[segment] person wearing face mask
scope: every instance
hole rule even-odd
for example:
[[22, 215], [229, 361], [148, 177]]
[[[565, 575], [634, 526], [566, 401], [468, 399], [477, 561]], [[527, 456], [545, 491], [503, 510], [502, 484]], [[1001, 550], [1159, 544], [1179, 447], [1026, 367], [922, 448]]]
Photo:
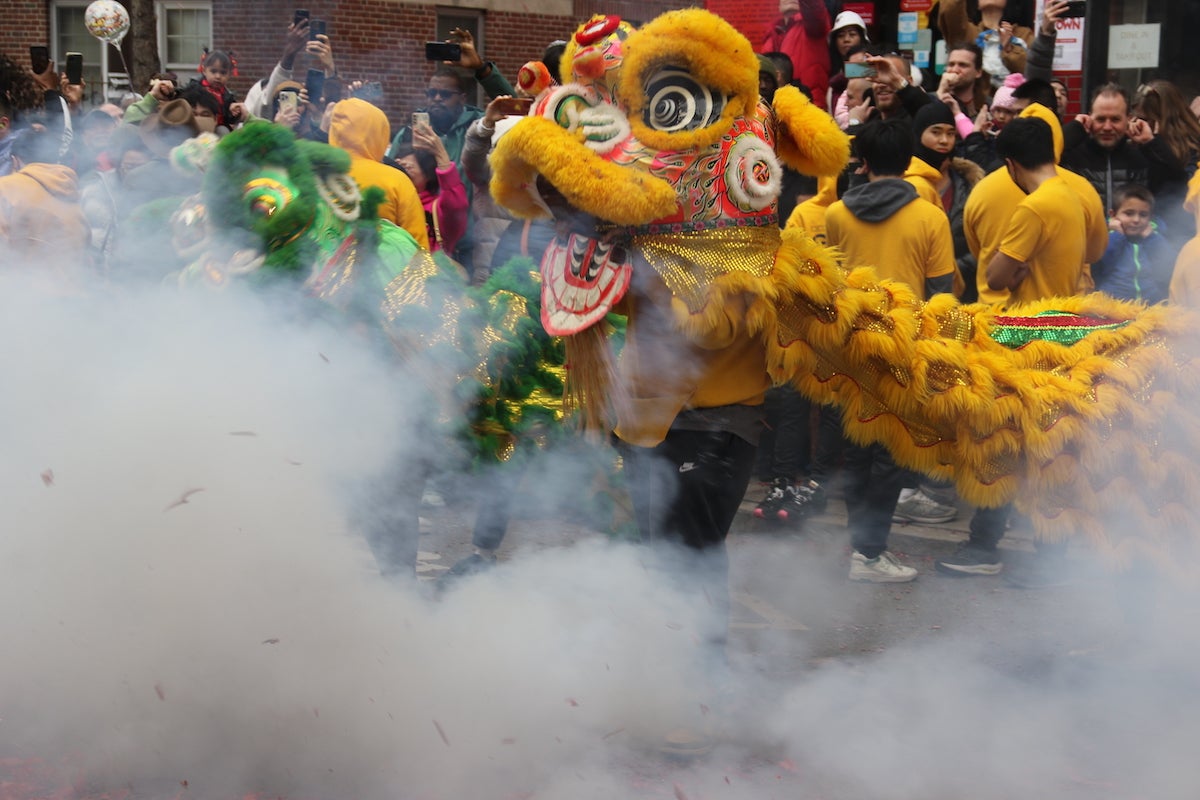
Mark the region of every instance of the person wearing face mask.
[[916, 187], [920, 196], [944, 210], [950, 220], [957, 271], [955, 293], [964, 302], [974, 302], [978, 297], [975, 285], [976, 261], [969, 248], [963, 226], [963, 213], [972, 189], [985, 175], [981, 167], [967, 159], [954, 156], [957, 139], [952, 110], [943, 103], [932, 103], [919, 109], [913, 120], [913, 128], [916, 139], [913, 159], [904, 177]]

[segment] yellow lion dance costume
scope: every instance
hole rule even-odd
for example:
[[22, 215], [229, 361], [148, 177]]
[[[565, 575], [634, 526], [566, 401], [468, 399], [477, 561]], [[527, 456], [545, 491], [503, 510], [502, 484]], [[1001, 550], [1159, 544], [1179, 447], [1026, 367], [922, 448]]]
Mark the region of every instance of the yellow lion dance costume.
[[1000, 310], [981, 305], [963, 306], [947, 294], [923, 302], [906, 286], [877, 278], [871, 269], [842, 270], [833, 253], [792, 229], [779, 231], [775, 209], [781, 161], [808, 175], [836, 175], [848, 160], [848, 139], [793, 87], [779, 90], [771, 108], [758, 101], [756, 58], [749, 42], [720, 18], [701, 10], [669, 12], [637, 30], [613, 17], [593, 17], [575, 36], [563, 57], [564, 84], [541, 91], [530, 114], [501, 139], [493, 156], [492, 194], [518, 216], [550, 215], [552, 196], [591, 217], [590, 232], [575, 218], [571, 237], [554, 245], [543, 264], [543, 323], [578, 346], [573, 362], [586, 401], [620, 406], [619, 393], [601, 378], [588, 381], [599, 324], [628, 288], [633, 268], [655, 270], [670, 291], [677, 326], [695, 339], [717, 335], [725, 305], [735, 297], [745, 307], [745, 323], [766, 354], [763, 368], [777, 383], [790, 382], [813, 400], [842, 407], [848, 436], [861, 443], [882, 442], [902, 465], [953, 481], [965, 500], [984, 507], [1013, 502], [1045, 540], [1080, 534], [1120, 566], [1145, 557], [1169, 567], [1195, 555], [1195, 498], [1200, 495], [1200, 376], [1195, 358], [1197, 319], [1182, 309], [1121, 302], [1096, 293]]

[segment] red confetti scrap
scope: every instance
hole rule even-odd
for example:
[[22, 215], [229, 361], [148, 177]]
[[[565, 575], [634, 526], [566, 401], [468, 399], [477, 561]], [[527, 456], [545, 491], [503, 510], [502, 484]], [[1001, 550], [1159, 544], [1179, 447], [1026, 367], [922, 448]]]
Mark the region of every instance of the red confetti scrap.
[[581, 704], [574, 698], [569, 697], [565, 698], [565, 702], [572, 707], [577, 707]]
[[262, 644], [268, 644], [272, 645], [280, 643], [280, 638], [269, 638], [262, 641]]
[[315, 707], [311, 710], [316, 718], [319, 718], [320, 715], [319, 708]]
[[447, 747], [450, 747], [450, 743], [448, 738], [445, 732], [439, 722], [435, 719], [433, 722], [439, 736]]
[[724, 781], [725, 781], [727, 785], [731, 785], [731, 782], [728, 776], [724, 776]]
[[606, 740], [621, 733], [625, 731], [625, 727], [621, 727], [607, 733], [603, 735], [602, 739]]
[[54, 486], [54, 474], [52, 469], [47, 469], [42, 472], [40, 476], [43, 483], [46, 487]]
[[155, 692], [161, 701], [165, 701], [165, 692], [163, 687], [161, 683], [155, 683], [154, 688]]
[[512, 745], [516, 744], [517, 740], [515, 737], [506, 737], [501, 740], [501, 745]]
[[709, 714], [710, 708], [706, 704], [700, 702], [699, 707], [702, 714], [705, 715]]
[[187, 789], [189, 785], [189, 783], [186, 779], [181, 781], [180, 780], [180, 784], [183, 789]]
[[779, 763], [782, 768], [790, 772], [798, 772], [795, 763], [791, 760], [786, 758]]
[[933, 625], [932, 627], [931, 625], [931, 630], [941, 630], [943, 626], [939, 625]]
[[679, 800], [690, 800], [680, 785], [676, 783], [673, 785], [675, 797]]

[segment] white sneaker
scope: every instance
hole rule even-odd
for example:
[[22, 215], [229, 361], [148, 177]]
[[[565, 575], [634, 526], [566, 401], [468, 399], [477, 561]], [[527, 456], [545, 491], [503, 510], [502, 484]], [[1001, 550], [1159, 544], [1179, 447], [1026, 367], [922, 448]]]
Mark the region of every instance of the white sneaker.
[[853, 552], [848, 578], [852, 580], [878, 583], [909, 582], [915, 579], [918, 574], [916, 569], [899, 563], [890, 552], [886, 551], [873, 559], [868, 559], [859, 552]]
[[917, 490], [908, 497], [897, 502], [892, 518], [892, 522], [927, 524], [938, 524], [952, 521], [957, 515], [957, 508], [939, 503], [925, 495], [921, 490]]

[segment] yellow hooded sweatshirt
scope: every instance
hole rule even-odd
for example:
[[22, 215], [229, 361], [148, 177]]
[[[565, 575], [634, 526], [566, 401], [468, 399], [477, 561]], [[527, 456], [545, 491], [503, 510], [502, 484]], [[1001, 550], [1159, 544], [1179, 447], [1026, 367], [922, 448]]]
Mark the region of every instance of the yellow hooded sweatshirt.
[[379, 208], [379, 218], [390, 221], [409, 232], [423, 249], [429, 250], [429, 240], [423, 207], [416, 189], [410, 179], [400, 170], [381, 162], [390, 142], [390, 127], [386, 116], [382, 110], [358, 97], [337, 102], [330, 124], [329, 143], [348, 152], [351, 157], [350, 175], [362, 190], [373, 185], [385, 191], [385, 198]]
[[57, 164], [31, 163], [0, 181], [0, 264], [26, 269], [36, 267], [57, 269], [69, 273], [82, 268], [91, 234], [89, 226], [80, 208], [77, 175], [71, 168]]
[[920, 158], [913, 156], [903, 178], [917, 189], [919, 196], [933, 204], [938, 208], [944, 210], [942, 199], [937, 189], [937, 185], [942, 176], [941, 172]]
[[823, 176], [817, 178], [817, 194], [797, 205], [786, 222], [786, 228], [799, 228], [810, 238], [822, 245], [826, 244], [826, 229], [825, 218], [828, 207], [837, 200], [837, 188], [838, 176]]
[[[973, 189], [964, 210], [964, 230], [970, 250], [976, 256], [978, 267], [976, 279], [980, 303], [999, 304], [1007, 302], [1010, 292], [987, 288], [987, 267], [1005, 237], [1013, 211], [1026, 195], [1012, 180], [1007, 170], [1002, 168], [989, 173]], [[1086, 229], [1085, 250], [1078, 293], [1083, 294], [1094, 289], [1089, 266], [1104, 254], [1108, 241], [1107, 216], [1099, 195], [1085, 178], [1060, 166], [1058, 173], [1079, 197], [1084, 213]], [[1061, 125], [1053, 112], [1039, 104], [1031, 104], [1019, 116], [1040, 118], [1051, 127], [1056, 157], [1061, 159], [1063, 140]]]
[[[1178, 255], [1169, 289], [1169, 301], [1174, 304], [1185, 305], [1200, 309], [1200, 232], [1185, 244]], [[1200, 170], [1198, 170], [1189, 181], [1187, 193], [1183, 208], [1195, 215], [1200, 231]]]

